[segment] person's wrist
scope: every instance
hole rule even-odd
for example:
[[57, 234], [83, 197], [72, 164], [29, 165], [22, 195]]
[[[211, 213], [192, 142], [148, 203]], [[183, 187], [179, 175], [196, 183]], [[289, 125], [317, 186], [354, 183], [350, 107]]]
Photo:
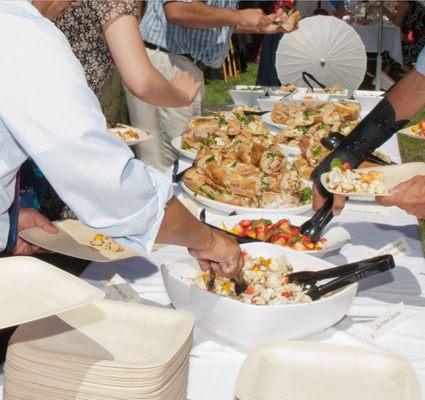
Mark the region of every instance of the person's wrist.
[[195, 251], [204, 251], [213, 247], [215, 241], [214, 236], [213, 228], [210, 227], [206, 225], [201, 222], [199, 222], [200, 227], [198, 232], [196, 236], [197, 237], [197, 241], [190, 248]]

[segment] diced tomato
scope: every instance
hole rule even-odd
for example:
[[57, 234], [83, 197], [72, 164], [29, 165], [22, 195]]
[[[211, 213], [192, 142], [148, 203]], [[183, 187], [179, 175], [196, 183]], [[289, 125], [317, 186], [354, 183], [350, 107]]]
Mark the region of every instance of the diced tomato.
[[284, 291], [283, 293], [282, 291], [282, 296], [288, 298], [292, 297], [293, 296], [293, 292], [291, 291]]
[[249, 220], [243, 220], [239, 222], [239, 225], [244, 228], [250, 227], [250, 226], [252, 222]]
[[248, 295], [253, 295], [255, 292], [253, 287], [249, 286], [248, 286], [245, 292]]
[[343, 167], [344, 170], [347, 170], [351, 168], [350, 165], [350, 164], [351, 163], [348, 162], [344, 163], [342, 167]]

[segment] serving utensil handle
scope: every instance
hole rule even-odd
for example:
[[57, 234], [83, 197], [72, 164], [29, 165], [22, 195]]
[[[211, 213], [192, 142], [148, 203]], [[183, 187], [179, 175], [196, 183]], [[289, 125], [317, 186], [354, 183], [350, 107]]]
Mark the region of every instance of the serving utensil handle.
[[315, 243], [321, 238], [323, 231], [328, 224], [333, 218], [333, 196], [328, 197], [324, 205], [314, 214], [312, 218], [301, 225], [301, 233], [306, 236], [309, 237], [312, 242]]
[[[315, 300], [333, 291], [348, 285], [389, 270], [395, 267], [393, 255], [387, 254], [385, 255], [379, 256], [357, 262], [350, 265], [353, 270], [344, 272], [341, 276], [327, 283], [320, 286], [313, 286], [308, 290], [305, 293]], [[345, 268], [348, 266], [342, 266]]]
[[307, 72], [303, 71], [302, 73], [302, 77], [304, 81], [309, 87], [312, 91], [313, 89], [313, 87], [310, 82], [307, 78], [310, 79], [316, 83], [320, 88], [325, 89], [326, 87], [327, 86], [317, 80], [313, 75]]

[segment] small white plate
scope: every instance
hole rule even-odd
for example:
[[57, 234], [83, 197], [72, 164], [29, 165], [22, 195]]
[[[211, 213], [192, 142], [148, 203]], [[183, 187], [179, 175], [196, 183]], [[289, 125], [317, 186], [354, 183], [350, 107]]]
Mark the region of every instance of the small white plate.
[[413, 137], [420, 140], [425, 140], [425, 136], [420, 136], [412, 132], [412, 127], [407, 127], [409, 128], [405, 128], [399, 131], [398, 132], [398, 133], [403, 134], [408, 136]]
[[[397, 165], [372, 167], [356, 169], [356, 171], [366, 172], [374, 170], [382, 171], [384, 174], [384, 184], [386, 191], [384, 194], [380, 194], [379, 196], [389, 196], [388, 191], [400, 183], [408, 180], [412, 178], [416, 175], [425, 175], [425, 162], [413, 162]], [[326, 178], [329, 173], [321, 174], [321, 182], [330, 193], [345, 196], [357, 201], [375, 201], [376, 195], [371, 195], [360, 192], [356, 192], [342, 193], [328, 188], [326, 182]]]
[[[245, 215], [225, 216], [209, 221], [207, 218], [207, 222], [223, 230], [223, 224], [229, 229], [230, 229], [242, 220], [259, 219], [269, 219], [274, 223], [282, 219], [288, 219], [293, 226], [300, 226], [310, 218], [308, 217], [296, 215], [272, 214], [264, 214], [260, 215], [256, 214], [243, 214]], [[343, 246], [351, 240], [351, 237], [348, 231], [341, 227], [337, 226], [331, 228], [324, 233], [323, 237], [327, 239], [323, 246], [322, 250], [300, 251], [298, 252], [322, 258], [328, 253], [340, 250]]]
[[325, 94], [329, 96], [329, 98], [347, 98], [348, 96], [348, 90], [344, 89], [343, 93], [327, 93], [323, 91], [325, 89], [315, 88], [313, 90], [314, 93], [319, 94]]
[[189, 159], [194, 160], [196, 157], [196, 153], [195, 151], [187, 150], [182, 149], [181, 146], [182, 137], [180, 136], [172, 139], [171, 142], [172, 147], [176, 150], [177, 153]]
[[237, 214], [241, 214], [258, 213], [262, 214], [266, 213], [271, 214], [301, 214], [306, 212], [310, 210], [312, 206], [310, 202], [308, 205], [295, 206], [291, 206], [276, 208], [261, 208], [243, 207], [216, 201], [200, 195], [195, 195], [195, 193], [191, 190], [182, 182], [181, 184], [182, 188], [188, 195], [201, 204], [210, 208], [227, 213], [236, 212]]
[[267, 89], [258, 87], [260, 89], [255, 90], [243, 89], [238, 88], [229, 90], [229, 93], [235, 105], [240, 105], [257, 106], [257, 99], [265, 95]]
[[[152, 138], [151, 134], [138, 128], [137, 128], [123, 124], [117, 124], [116, 128], [111, 128], [107, 130], [114, 136], [121, 140], [129, 146], [131, 146], [146, 140], [148, 140]], [[119, 133], [123, 133], [127, 131], [131, 130], [137, 134], [138, 134], [139, 138], [137, 139], [122, 139], [116, 135]]]
[[286, 129], [287, 127], [287, 125], [281, 124], [279, 124], [273, 121], [271, 117], [272, 113], [270, 111], [262, 116], [262, 122], [275, 127], [281, 130]]

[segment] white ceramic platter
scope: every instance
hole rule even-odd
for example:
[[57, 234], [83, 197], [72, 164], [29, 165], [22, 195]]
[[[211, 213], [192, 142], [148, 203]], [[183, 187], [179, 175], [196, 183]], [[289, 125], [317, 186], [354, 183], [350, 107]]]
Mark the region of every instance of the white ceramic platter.
[[[224, 229], [223, 225], [229, 229], [240, 222], [242, 220], [259, 219], [259, 218], [271, 220], [274, 223], [281, 219], [289, 219], [291, 224], [295, 226], [300, 226], [309, 219], [309, 217], [294, 215], [287, 215], [265, 214], [260, 215], [256, 214], [245, 214], [242, 216], [238, 215], [232, 216], [224, 216], [217, 219], [213, 219], [212, 221], [207, 220], [207, 222], [219, 228]], [[298, 252], [317, 257], [324, 257], [327, 253], [338, 251], [347, 243], [351, 240], [351, 236], [347, 230], [339, 226], [335, 226], [326, 231], [323, 236], [326, 240], [322, 250], [300, 251]]]
[[289, 205], [285, 207], [275, 208], [261, 208], [243, 207], [216, 201], [200, 195], [195, 195], [195, 193], [191, 190], [182, 182], [181, 185], [183, 190], [192, 198], [201, 204], [210, 208], [227, 213], [228, 214], [234, 211], [238, 214], [250, 214], [254, 213], [265, 214], [301, 214], [306, 212], [311, 209], [311, 203], [305, 205], [297, 206], [293, 206]]
[[[205, 329], [228, 343], [244, 348], [249, 348], [254, 345], [269, 340], [286, 340], [300, 338], [321, 332], [335, 324], [345, 316], [351, 304], [357, 289], [357, 284], [350, 285], [331, 295], [310, 303], [278, 305], [264, 305], [260, 306], [248, 304], [212, 293], [191, 284], [191, 280], [199, 274], [200, 270], [195, 259], [190, 258], [177, 262], [173, 262], [162, 266], [161, 270], [165, 286], [169, 297], [173, 305], [177, 308], [192, 312], [196, 317], [199, 324]], [[253, 243], [240, 246], [249, 254], [254, 257], [266, 257], [275, 258], [285, 255], [295, 271], [312, 270], [320, 270], [334, 267], [335, 265], [314, 257], [279, 246], [263, 243]]]
[[181, 145], [182, 137], [180, 136], [172, 139], [171, 142], [172, 147], [174, 148], [177, 153], [189, 159], [194, 160], [196, 157], [196, 152], [191, 150], [185, 150], [181, 148]]
[[[425, 175], [425, 162], [413, 162], [397, 165], [373, 167], [357, 169], [356, 171], [366, 172], [374, 170], [382, 171], [384, 174], [384, 183], [386, 191], [387, 192], [379, 196], [386, 196], [390, 195], [389, 190], [399, 184], [412, 178], [416, 175]], [[346, 196], [358, 201], [375, 201], [375, 195], [370, 195], [360, 192], [355, 192], [343, 193], [327, 188], [326, 179], [329, 173], [326, 173], [321, 175], [321, 181], [322, 183], [330, 193]]]

